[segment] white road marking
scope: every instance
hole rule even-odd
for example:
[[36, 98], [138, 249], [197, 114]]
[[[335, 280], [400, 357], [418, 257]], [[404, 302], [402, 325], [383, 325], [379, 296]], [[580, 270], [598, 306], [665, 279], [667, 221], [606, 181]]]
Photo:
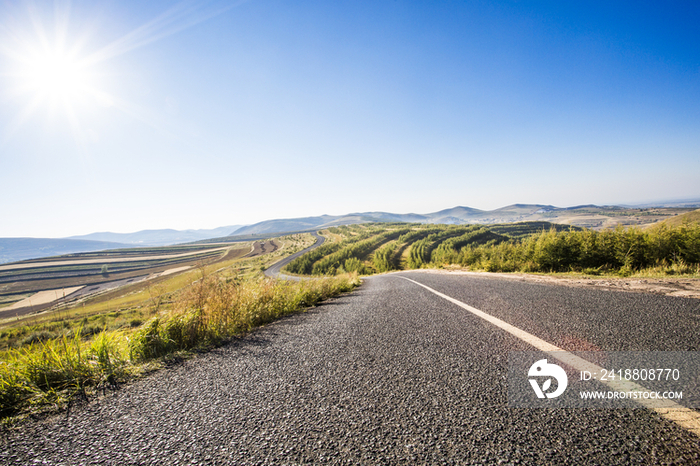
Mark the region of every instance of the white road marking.
[[[601, 367], [560, 348], [504, 321], [437, 291], [423, 284], [402, 276], [398, 277], [409, 281], [426, 289], [436, 295], [464, 309], [509, 333], [578, 371], [601, 372]], [[670, 400], [640, 399], [634, 401], [649, 409], [654, 411], [664, 418], [695, 434], [700, 436], [700, 413], [696, 411], [682, 406]], [[650, 391], [642, 386], [631, 381], [616, 380], [600, 381], [616, 391]]]

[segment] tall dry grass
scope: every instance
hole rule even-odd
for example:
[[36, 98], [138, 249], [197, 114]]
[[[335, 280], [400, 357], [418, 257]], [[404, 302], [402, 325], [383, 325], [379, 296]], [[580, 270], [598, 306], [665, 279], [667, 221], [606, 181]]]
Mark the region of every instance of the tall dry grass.
[[133, 336], [130, 356], [132, 360], [145, 360], [175, 351], [186, 350], [203, 345], [215, 345], [230, 337], [317, 303], [355, 287], [360, 282], [355, 273], [343, 276], [296, 282], [260, 278], [252, 281], [240, 282], [234, 279], [221, 280], [217, 277], [204, 277], [184, 291], [180, 296], [172, 310], [160, 314], [145, 323]]

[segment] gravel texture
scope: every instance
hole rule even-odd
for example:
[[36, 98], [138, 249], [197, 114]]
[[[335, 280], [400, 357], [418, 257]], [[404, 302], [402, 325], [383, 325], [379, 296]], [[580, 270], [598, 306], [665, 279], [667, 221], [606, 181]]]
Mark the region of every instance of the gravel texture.
[[[2, 464], [483, 464], [700, 464], [700, 439], [646, 410], [579, 410], [515, 409], [507, 407], [508, 351], [531, 351], [528, 345], [416, 285], [390, 274], [370, 278], [356, 291], [301, 314], [282, 319], [228, 345], [156, 373], [66, 415], [24, 425], [20, 430], [4, 434], [0, 454]], [[647, 349], [698, 350], [698, 308], [695, 300], [543, 285], [474, 277], [443, 277], [413, 271], [405, 275], [560, 345], [568, 339], [608, 350]], [[654, 338], [646, 337], [646, 329], [653, 330]]]

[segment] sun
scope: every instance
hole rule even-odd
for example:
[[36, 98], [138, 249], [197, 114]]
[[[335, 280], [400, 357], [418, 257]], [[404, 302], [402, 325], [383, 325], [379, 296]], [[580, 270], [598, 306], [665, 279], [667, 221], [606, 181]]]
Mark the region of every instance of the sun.
[[102, 102], [108, 101], [106, 93], [100, 89], [101, 82], [96, 71], [95, 61], [81, 51], [80, 47], [66, 48], [64, 40], [40, 40], [35, 42], [27, 41], [22, 43], [8, 56], [13, 59], [12, 71], [6, 74], [12, 81], [12, 85], [6, 89], [17, 103], [20, 109], [13, 120], [6, 126], [1, 139], [6, 139], [25, 124], [32, 124], [32, 118], [44, 116], [53, 128], [68, 125], [75, 141], [84, 146], [86, 140], [85, 125]]
[[20, 74], [24, 81], [23, 86], [24, 90], [39, 99], [54, 105], [59, 104], [72, 107], [83, 102], [93, 93], [92, 74], [88, 65], [74, 54], [70, 54], [58, 49], [44, 49], [33, 53], [25, 58], [22, 64]]
[[27, 14], [31, 22], [18, 20], [0, 25], [0, 77], [2, 81], [2, 93], [7, 103], [16, 109], [14, 116], [7, 120], [0, 132], [0, 140], [7, 140], [23, 126], [33, 127], [37, 132], [48, 128], [62, 130], [68, 126], [75, 140], [82, 145], [86, 139], [86, 129], [97, 110], [103, 107], [108, 95], [104, 90], [104, 68], [91, 45], [96, 43], [94, 35], [69, 26], [69, 11], [57, 15], [57, 19], [47, 18], [31, 8]]

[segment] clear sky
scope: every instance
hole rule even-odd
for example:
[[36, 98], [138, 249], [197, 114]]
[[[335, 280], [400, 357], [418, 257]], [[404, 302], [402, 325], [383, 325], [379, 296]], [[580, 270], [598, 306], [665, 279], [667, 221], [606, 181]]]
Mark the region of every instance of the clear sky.
[[644, 2], [320, 0], [253, 0], [244, 2], [94, 1], [0, 2], [0, 236], [60, 237], [102, 231], [125, 232], [156, 228], [207, 228], [279, 218], [370, 211], [427, 213], [459, 205], [489, 210], [517, 202], [558, 205], [639, 203], [700, 196], [700, 2]]

